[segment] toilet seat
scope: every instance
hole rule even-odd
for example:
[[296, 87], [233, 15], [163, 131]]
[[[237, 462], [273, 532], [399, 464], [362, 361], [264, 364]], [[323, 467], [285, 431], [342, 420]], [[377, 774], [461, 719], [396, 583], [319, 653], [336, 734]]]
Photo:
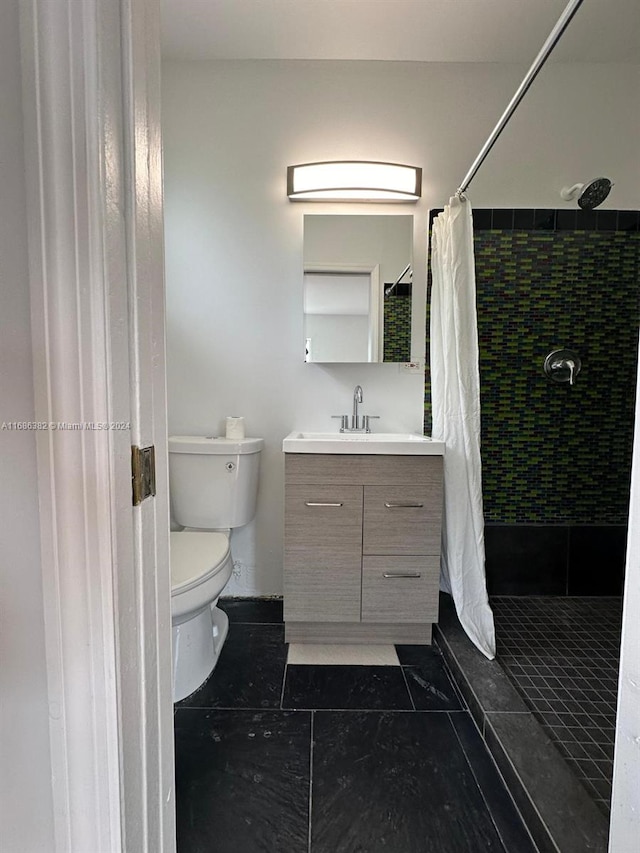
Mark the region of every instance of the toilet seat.
[[184, 593], [205, 582], [223, 570], [230, 555], [229, 537], [222, 533], [208, 531], [204, 532], [180, 532], [170, 532], [171, 596]]

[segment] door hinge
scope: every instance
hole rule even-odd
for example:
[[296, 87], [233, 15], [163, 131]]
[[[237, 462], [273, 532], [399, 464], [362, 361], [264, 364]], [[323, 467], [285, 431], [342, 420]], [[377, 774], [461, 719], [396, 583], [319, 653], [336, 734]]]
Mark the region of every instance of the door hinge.
[[155, 496], [156, 492], [155, 473], [155, 447], [151, 446], [144, 448], [140, 448], [136, 446], [132, 446], [132, 480], [133, 506], [137, 506], [148, 497]]

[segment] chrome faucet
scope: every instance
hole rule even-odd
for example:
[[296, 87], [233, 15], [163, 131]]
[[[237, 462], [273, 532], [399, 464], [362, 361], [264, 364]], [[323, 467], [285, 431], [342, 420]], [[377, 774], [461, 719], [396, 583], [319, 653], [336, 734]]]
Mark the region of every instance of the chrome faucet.
[[359, 430], [359, 424], [358, 405], [363, 402], [363, 398], [362, 389], [360, 385], [356, 385], [354, 390], [353, 401], [352, 430]]
[[343, 433], [349, 432], [370, 433], [370, 419], [379, 419], [379, 416], [369, 415], [364, 415], [360, 416], [358, 408], [359, 404], [363, 402], [363, 394], [361, 385], [357, 385], [354, 390], [353, 399], [353, 412], [350, 423], [348, 415], [341, 415], [331, 416], [341, 420], [340, 432]]

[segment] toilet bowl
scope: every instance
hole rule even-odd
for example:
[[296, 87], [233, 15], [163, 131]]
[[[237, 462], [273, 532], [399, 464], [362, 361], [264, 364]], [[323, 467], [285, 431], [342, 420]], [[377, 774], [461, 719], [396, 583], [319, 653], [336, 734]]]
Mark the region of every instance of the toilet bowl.
[[169, 468], [172, 511], [175, 522], [185, 528], [170, 533], [171, 592], [174, 702], [180, 701], [198, 689], [214, 670], [228, 630], [228, 617], [216, 604], [232, 573], [233, 567], [230, 544], [231, 530], [249, 523], [255, 514], [258, 483], [259, 458], [264, 441], [257, 438], [233, 440], [210, 436], [169, 436]]
[[172, 636], [174, 701], [179, 701], [194, 692], [212, 673], [228, 631], [228, 616], [216, 606], [219, 596], [231, 576], [233, 566], [228, 536], [218, 532], [183, 531], [170, 533]]

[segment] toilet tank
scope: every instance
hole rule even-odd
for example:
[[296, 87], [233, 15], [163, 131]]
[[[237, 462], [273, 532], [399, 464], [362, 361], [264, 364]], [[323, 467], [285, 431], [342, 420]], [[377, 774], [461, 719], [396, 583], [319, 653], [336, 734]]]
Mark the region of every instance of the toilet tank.
[[262, 438], [248, 438], [237, 440], [215, 437], [185, 436], [169, 436], [169, 473], [172, 513], [176, 522], [184, 527], [204, 529], [235, 528], [247, 524], [255, 515], [258, 481], [260, 453], [264, 444]]

